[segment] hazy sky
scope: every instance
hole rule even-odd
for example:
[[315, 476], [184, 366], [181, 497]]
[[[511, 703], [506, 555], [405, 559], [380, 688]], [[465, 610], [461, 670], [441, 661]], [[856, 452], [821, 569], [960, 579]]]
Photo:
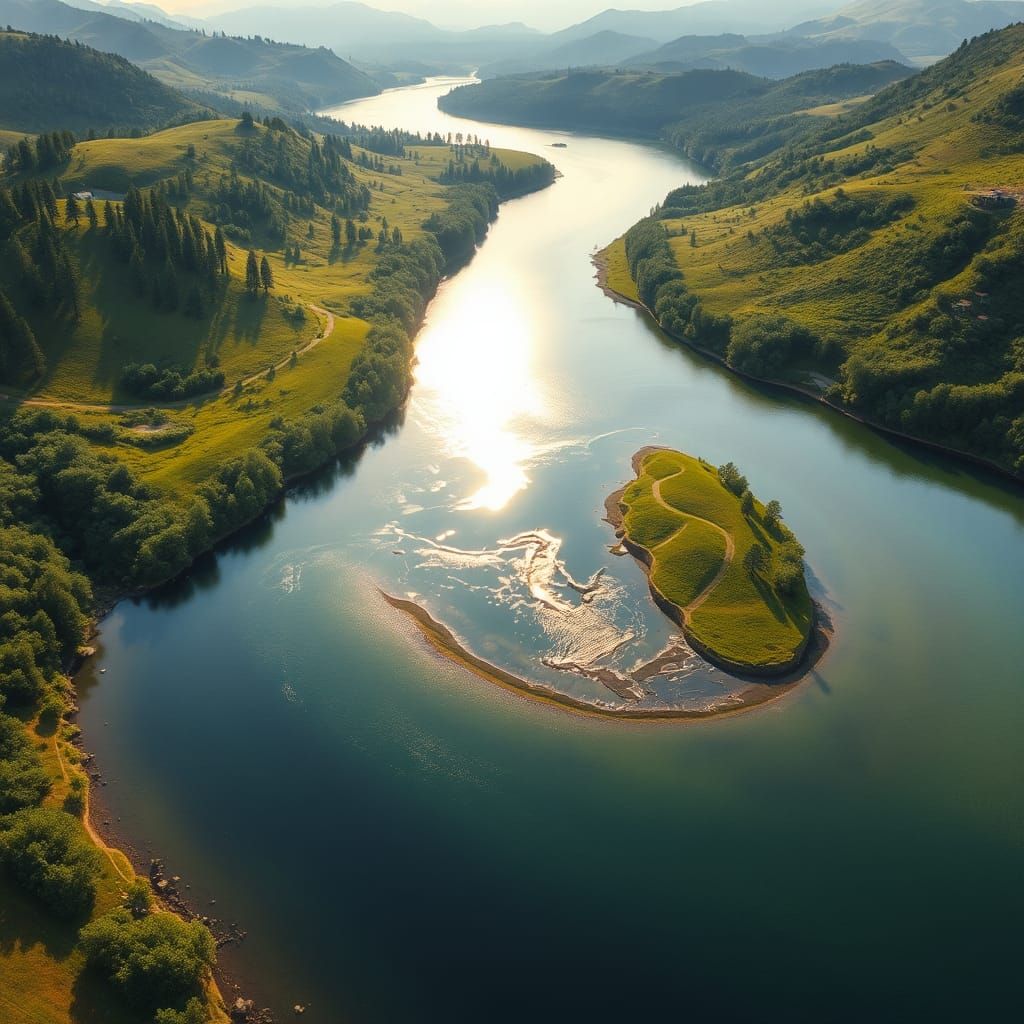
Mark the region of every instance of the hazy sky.
[[[378, 0], [367, 5], [383, 10], [394, 10], [418, 16], [445, 27], [476, 27], [480, 25], [519, 21], [547, 30], [565, 27], [611, 7], [640, 10], [661, 10], [679, 8], [697, 0]], [[152, 0], [158, 5], [171, 12], [186, 13], [201, 17], [207, 14], [253, 6], [328, 6], [338, 0]]]

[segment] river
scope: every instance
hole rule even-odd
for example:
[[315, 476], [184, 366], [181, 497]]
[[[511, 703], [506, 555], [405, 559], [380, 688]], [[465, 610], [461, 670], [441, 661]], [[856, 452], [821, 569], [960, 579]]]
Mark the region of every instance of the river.
[[[140, 601], [121, 603], [103, 623], [99, 654], [81, 675], [83, 733], [104, 774], [103, 802], [142, 855], [160, 854], [209, 913], [247, 929], [249, 938], [226, 961], [260, 1002], [288, 1020], [297, 1002], [312, 1022], [560, 1020], [975, 1020], [1002, 1017], [1018, 965], [1024, 806], [1022, 798], [1024, 506], [1020, 489], [936, 454], [895, 443], [814, 404], [748, 384], [666, 339], [646, 317], [596, 288], [590, 256], [698, 170], [653, 145], [461, 122], [435, 110], [446, 83], [434, 81], [339, 108], [338, 117], [417, 130], [466, 131], [552, 159], [563, 176], [547, 191], [507, 204], [472, 264], [440, 289], [418, 343], [417, 380], [403, 421], [359, 456], [297, 487], [272, 514], [202, 563], [186, 580]], [[630, 477], [630, 454], [652, 442], [740, 465], [760, 498], [776, 498], [807, 551], [812, 585], [836, 624], [836, 643], [805, 684], [765, 709], [700, 724], [641, 724], [586, 718], [506, 692], [442, 659], [376, 589], [416, 597], [481, 657], [598, 700], [602, 684], [549, 663], [598, 657], [625, 636], [635, 659], [658, 649], [671, 635], [633, 561], [608, 554], [612, 531], [601, 519], [604, 496]], [[728, 682], [696, 665], [663, 682], [662, 699], [685, 702], [728, 700]], [[584, 603], [568, 578], [584, 584], [605, 567], [599, 599]]]

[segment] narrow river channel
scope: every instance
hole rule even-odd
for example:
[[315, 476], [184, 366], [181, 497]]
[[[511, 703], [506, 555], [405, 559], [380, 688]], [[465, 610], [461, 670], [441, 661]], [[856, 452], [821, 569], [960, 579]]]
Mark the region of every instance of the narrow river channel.
[[[1024, 500], [1020, 489], [925, 451], [898, 445], [814, 405], [747, 384], [665, 339], [643, 314], [608, 299], [595, 284], [591, 255], [697, 170], [656, 146], [459, 121], [435, 110], [448, 84], [435, 81], [337, 109], [346, 120], [419, 130], [470, 131], [501, 145], [544, 154], [563, 174], [548, 191], [507, 204], [473, 263], [440, 290], [418, 344], [417, 382], [402, 423], [357, 458], [300, 486], [266, 519], [207, 560], [186, 580], [142, 601], [121, 603], [103, 624], [99, 655], [82, 675], [82, 727], [107, 782], [101, 799], [142, 856], [160, 855], [210, 914], [248, 930], [246, 943], [226, 957], [247, 991], [286, 1020], [298, 1002], [311, 1022], [934, 1020], [998, 1020], [1019, 964], [1024, 818], [1021, 739], [1024, 734]], [[766, 709], [701, 724], [634, 724], [581, 717], [507, 693], [442, 659], [376, 589], [416, 597], [482, 658], [599, 700], [601, 684], [554, 663], [591, 663], [627, 639], [634, 659], [661, 648], [670, 635], [633, 560], [613, 557], [602, 501], [630, 476], [630, 454], [654, 442], [741, 467], [758, 496], [777, 499], [807, 551], [815, 590], [837, 625], [835, 645], [804, 685]], [[714, 703], [728, 687], [699, 665], [664, 683], [666, 700]], [[605, 567], [597, 599], [583, 603], [568, 579], [584, 585]]]

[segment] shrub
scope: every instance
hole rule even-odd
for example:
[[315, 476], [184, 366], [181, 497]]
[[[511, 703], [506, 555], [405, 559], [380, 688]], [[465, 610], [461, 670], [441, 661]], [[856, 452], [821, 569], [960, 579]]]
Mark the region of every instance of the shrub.
[[85, 914], [91, 909], [95, 896], [95, 879], [99, 870], [99, 855], [87, 842], [76, 819], [65, 812], [48, 808], [28, 808], [0, 821], [0, 853], [12, 877], [27, 891], [57, 916], [71, 918]]
[[130, 1006], [152, 1013], [159, 1007], [181, 1006], [189, 996], [197, 993], [205, 972], [214, 964], [215, 944], [210, 931], [198, 921], [186, 922], [170, 913], [158, 913], [136, 918], [127, 909], [120, 909], [103, 916], [82, 929], [81, 940], [88, 965], [107, 979]]
[[748, 483], [746, 478], [740, 472], [733, 462], [728, 462], [718, 468], [718, 475], [723, 485], [738, 496], [742, 495], [748, 488]]
[[0, 813], [7, 813], [37, 804], [47, 794], [52, 784], [21, 722], [11, 716], [0, 714]]

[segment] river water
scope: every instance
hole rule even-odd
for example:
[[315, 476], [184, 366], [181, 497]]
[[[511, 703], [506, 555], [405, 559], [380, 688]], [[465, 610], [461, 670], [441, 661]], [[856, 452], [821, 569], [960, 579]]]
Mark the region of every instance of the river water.
[[[209, 912], [249, 931], [240, 953], [227, 953], [253, 995], [287, 1019], [299, 1002], [311, 1021], [653, 1020], [973, 1020], [1003, 1017], [1021, 946], [1024, 504], [1020, 490], [934, 454], [898, 445], [813, 404], [751, 386], [665, 339], [642, 313], [614, 303], [595, 286], [590, 256], [696, 171], [669, 152], [641, 144], [461, 122], [435, 110], [446, 83], [433, 82], [339, 108], [343, 118], [419, 130], [472, 131], [498, 144], [545, 154], [563, 174], [548, 191], [507, 204], [474, 262], [440, 290], [418, 344], [417, 382], [402, 423], [356, 458], [298, 487], [275, 512], [204, 562], [188, 579], [145, 600], [121, 603], [103, 625], [99, 655], [81, 676], [83, 730], [108, 783], [101, 796], [143, 855], [159, 854]], [[632, 559], [614, 558], [602, 500], [630, 476], [630, 454], [653, 442], [739, 465], [761, 498], [776, 497], [807, 551], [813, 588], [838, 627], [832, 650], [803, 686], [763, 710], [698, 724], [634, 724], [586, 718], [515, 696], [444, 661], [376, 588], [416, 598], [483, 658], [593, 700], [616, 700], [600, 683], [563, 667], [656, 653], [672, 636]], [[728, 702], [728, 681], [694, 663], [660, 681], [658, 699], [679, 703]], [[592, 601], [578, 592], [604, 567]]]

